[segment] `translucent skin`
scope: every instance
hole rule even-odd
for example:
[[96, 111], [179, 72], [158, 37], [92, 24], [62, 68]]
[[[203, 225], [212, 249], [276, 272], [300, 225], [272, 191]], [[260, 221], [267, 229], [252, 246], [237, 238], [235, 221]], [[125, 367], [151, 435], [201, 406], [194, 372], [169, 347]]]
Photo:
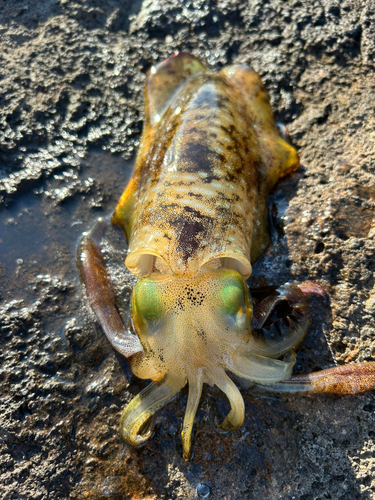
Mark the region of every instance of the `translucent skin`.
[[132, 293], [130, 330], [126, 328], [117, 309], [115, 296], [98, 243], [103, 226], [102, 220], [82, 239], [78, 251], [78, 265], [90, 302], [112, 346], [127, 358], [135, 375], [152, 381], [124, 410], [120, 425], [120, 434], [125, 443], [140, 447], [152, 435], [152, 416], [188, 382], [189, 393], [182, 434], [183, 453], [186, 460], [190, 458], [192, 428], [204, 383], [215, 384], [227, 395], [232, 409], [220, 425], [225, 431], [239, 427], [244, 419], [244, 402], [239, 390], [226, 372], [231, 372], [241, 378], [265, 385], [271, 391], [285, 393], [327, 392], [341, 394], [352, 394], [373, 389], [375, 384], [375, 362], [335, 368], [321, 372], [289, 378], [295, 361], [294, 349], [302, 342], [312, 320], [304, 295], [317, 294], [327, 300], [327, 293], [315, 283], [281, 286], [258, 300], [259, 291], [253, 294], [257, 304], [254, 310], [245, 280], [251, 275], [251, 263], [262, 254], [268, 243], [267, 200], [270, 191], [279, 178], [298, 168], [298, 156], [295, 150], [280, 137], [264, 87], [258, 75], [247, 66], [230, 66], [217, 73], [210, 73], [197, 58], [188, 54], [178, 54], [151, 69], [146, 80], [144, 129], [133, 176], [120, 200], [113, 216], [113, 222], [123, 227], [128, 241], [129, 251], [125, 264], [139, 279]]

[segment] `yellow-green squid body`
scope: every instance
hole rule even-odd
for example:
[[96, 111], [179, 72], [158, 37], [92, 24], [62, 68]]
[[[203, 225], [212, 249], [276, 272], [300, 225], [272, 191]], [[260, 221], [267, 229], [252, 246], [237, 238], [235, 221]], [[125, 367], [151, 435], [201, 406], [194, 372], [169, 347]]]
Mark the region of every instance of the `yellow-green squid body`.
[[[228, 431], [239, 427], [244, 421], [244, 404], [242, 396], [227, 372], [260, 384], [276, 384], [290, 378], [295, 359], [293, 349], [301, 343], [310, 323], [310, 316], [302, 291], [292, 284], [282, 287], [269, 299], [264, 299], [255, 312], [245, 280], [251, 275], [251, 263], [261, 255], [268, 244], [267, 201], [269, 193], [279, 178], [297, 169], [299, 164], [297, 152], [279, 134], [264, 87], [257, 73], [246, 66], [229, 66], [216, 73], [209, 72], [198, 59], [188, 54], [178, 54], [151, 69], [146, 80], [144, 129], [133, 176], [115, 210], [113, 221], [124, 229], [128, 242], [127, 268], [139, 279], [133, 290], [131, 302], [132, 333], [125, 328], [117, 311], [114, 296], [99, 249], [92, 232], [82, 240], [80, 248], [80, 268], [90, 301], [112, 345], [127, 357], [135, 376], [153, 381], [125, 408], [120, 425], [121, 438], [130, 445], [139, 446], [149, 438], [152, 431], [146, 422], [188, 382], [189, 393], [182, 434], [184, 458], [188, 459], [191, 452], [191, 434], [203, 383], [216, 384], [227, 396], [231, 405], [231, 411], [220, 425]], [[321, 391], [314, 379], [305, 377], [275, 387], [275, 390], [294, 392]], [[287, 301], [290, 314], [266, 331], [263, 327], [270, 313], [282, 301]], [[337, 384], [337, 375], [328, 375], [328, 384]], [[314, 286], [305, 285], [305, 292], [310, 292]]]

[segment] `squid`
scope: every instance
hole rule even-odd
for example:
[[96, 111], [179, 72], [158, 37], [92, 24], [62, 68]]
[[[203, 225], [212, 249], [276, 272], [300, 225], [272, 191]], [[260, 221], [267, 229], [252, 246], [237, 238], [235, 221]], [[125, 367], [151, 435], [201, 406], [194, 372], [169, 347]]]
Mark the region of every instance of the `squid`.
[[316, 293], [326, 298], [324, 290], [314, 283], [282, 285], [254, 304], [246, 282], [252, 272], [252, 265], [262, 254], [269, 243], [267, 199], [277, 180], [299, 168], [298, 152], [286, 141], [275, 122], [268, 96], [258, 74], [246, 65], [230, 65], [216, 73], [208, 70], [200, 60], [190, 54], [178, 53], [149, 70], [145, 85], [145, 118], [142, 137], [132, 177], [116, 207], [111, 221], [123, 229], [129, 246], [124, 266], [139, 279], [132, 290], [130, 322], [125, 326], [117, 307], [115, 294], [100, 249], [101, 221], [82, 237], [78, 251], [78, 265], [90, 304], [113, 348], [127, 358], [135, 376], [152, 381], [124, 409], [120, 423], [120, 435], [123, 441], [133, 447], [142, 446], [153, 434], [153, 416], [188, 383], [188, 397], [182, 431], [183, 458], [191, 458], [193, 425], [204, 384], [216, 385], [230, 400], [230, 412], [219, 425], [225, 432], [240, 428], [245, 418], [243, 397], [229, 374], [261, 385], [274, 392], [294, 394], [307, 393], [353, 394], [374, 389], [375, 363], [370, 362], [337, 367], [305, 375], [292, 376], [296, 348], [301, 344], [311, 323], [311, 314], [305, 296]]

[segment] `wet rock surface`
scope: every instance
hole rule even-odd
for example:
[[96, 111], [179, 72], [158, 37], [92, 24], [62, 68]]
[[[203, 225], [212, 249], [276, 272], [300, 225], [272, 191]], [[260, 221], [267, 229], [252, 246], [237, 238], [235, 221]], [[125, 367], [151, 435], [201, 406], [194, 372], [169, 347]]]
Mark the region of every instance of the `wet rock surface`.
[[[372, 1], [260, 1], [246, 3], [238, 1], [133, 1], [9, 0], [0, 4], [0, 375], [0, 497], [6, 499], [173, 499], [203, 498], [226, 499], [371, 499], [375, 493], [374, 425], [375, 399], [373, 393], [350, 397], [321, 396], [293, 398], [266, 396], [253, 389], [243, 390], [246, 408], [245, 425], [234, 433], [222, 434], [212, 425], [216, 416], [223, 417], [229, 405], [218, 389], [205, 388], [196, 419], [193, 459], [186, 464], [180, 454], [180, 431], [187, 395], [186, 389], [157, 416], [154, 438], [144, 447], [134, 451], [119, 441], [118, 426], [121, 410], [145, 385], [133, 377], [126, 363], [112, 352], [84, 299], [75, 266], [76, 246], [81, 232], [91, 227], [97, 217], [109, 215], [129, 178], [142, 126], [143, 84], [147, 68], [178, 50], [190, 51], [216, 69], [231, 62], [250, 64], [260, 73], [270, 95], [277, 118], [288, 126], [291, 140], [300, 152], [302, 168], [292, 176], [281, 181], [271, 200], [274, 242], [255, 266], [250, 287], [314, 279], [331, 293], [331, 310], [315, 299], [311, 304], [315, 322], [298, 356], [296, 371], [307, 372], [333, 365], [374, 359], [375, 305], [374, 269], [375, 139], [374, 101], [375, 11]], [[124, 271], [125, 238], [111, 229], [104, 240], [103, 250], [126, 317], [133, 277]]]

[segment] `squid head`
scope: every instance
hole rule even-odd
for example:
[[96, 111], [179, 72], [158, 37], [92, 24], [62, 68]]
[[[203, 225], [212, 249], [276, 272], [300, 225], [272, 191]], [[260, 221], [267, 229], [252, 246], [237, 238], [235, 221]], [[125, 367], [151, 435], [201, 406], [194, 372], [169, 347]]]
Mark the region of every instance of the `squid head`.
[[[189, 459], [191, 451], [191, 436], [194, 419], [201, 395], [203, 383], [214, 384], [225, 393], [230, 402], [231, 410], [220, 426], [223, 430], [233, 430], [242, 425], [244, 418], [244, 402], [239, 390], [226, 372], [230, 371], [243, 378], [256, 382], [270, 384], [289, 378], [295, 359], [291, 355], [287, 361], [274, 359], [293, 347], [289, 341], [285, 346], [285, 338], [271, 343], [263, 334], [253, 335], [251, 331], [252, 313], [252, 303], [248, 288], [241, 274], [232, 269], [217, 269], [189, 278], [154, 274], [140, 280], [133, 290], [131, 308], [133, 326], [144, 350], [129, 359], [133, 373], [141, 378], [154, 380], [124, 409], [120, 429], [122, 439], [133, 446], [141, 446], [153, 433], [147, 423], [154, 413], [168, 402], [185, 384], [189, 383], [189, 393], [182, 434], [184, 459]], [[297, 334], [298, 339], [293, 339], [293, 345], [305, 335], [306, 325]]]

